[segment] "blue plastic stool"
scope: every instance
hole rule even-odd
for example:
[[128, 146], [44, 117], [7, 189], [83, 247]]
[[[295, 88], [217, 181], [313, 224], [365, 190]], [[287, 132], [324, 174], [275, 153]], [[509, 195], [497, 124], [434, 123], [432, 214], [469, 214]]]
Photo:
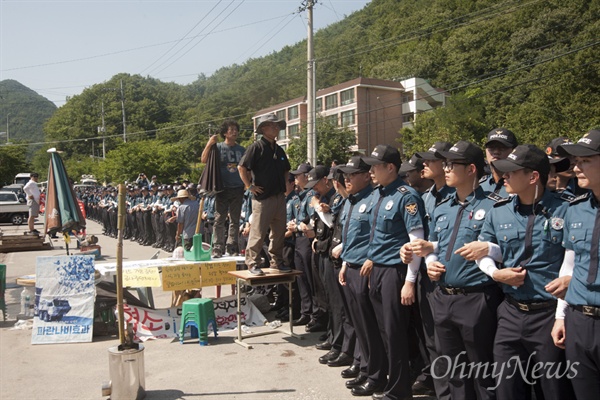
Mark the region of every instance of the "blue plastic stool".
[[212, 323], [212, 326], [215, 338], [218, 336], [217, 331], [216, 316], [215, 316], [213, 303], [211, 299], [196, 298], [187, 300], [182, 304], [182, 312], [180, 328], [180, 341], [183, 345], [185, 330], [189, 325], [192, 338], [198, 337], [200, 346], [208, 345], [207, 336], [208, 338], [208, 325]]

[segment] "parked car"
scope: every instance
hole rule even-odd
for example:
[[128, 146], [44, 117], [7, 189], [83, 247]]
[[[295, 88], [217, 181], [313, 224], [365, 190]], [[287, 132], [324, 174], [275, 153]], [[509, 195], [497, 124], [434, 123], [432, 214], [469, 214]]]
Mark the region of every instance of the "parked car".
[[26, 203], [25, 199], [20, 199], [14, 191], [0, 191], [0, 222], [10, 222], [15, 225], [19, 225], [28, 220], [29, 208]]

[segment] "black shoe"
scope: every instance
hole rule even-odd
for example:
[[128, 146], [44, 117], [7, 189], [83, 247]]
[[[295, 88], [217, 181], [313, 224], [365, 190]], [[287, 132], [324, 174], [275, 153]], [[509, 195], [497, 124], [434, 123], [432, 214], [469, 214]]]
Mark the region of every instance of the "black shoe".
[[[381, 400], [385, 398], [385, 393], [383, 392], [376, 392], [371, 396], [373, 400]], [[412, 396], [409, 396], [408, 399], [412, 399]], [[403, 398], [403, 400], [406, 399], [408, 398]]]
[[327, 326], [321, 323], [317, 323], [309, 327], [307, 324], [306, 331], [307, 332], [311, 332], [309, 333], [316, 332], [322, 332], [327, 330]]
[[325, 342], [319, 343], [315, 345], [316, 349], [321, 350], [331, 350], [332, 348], [332, 344], [326, 341]]
[[338, 357], [336, 359], [328, 361], [327, 364], [330, 367], [339, 367], [352, 365], [354, 358], [351, 356], [345, 353], [340, 353]]
[[307, 326], [307, 328], [314, 326], [317, 322], [317, 320], [315, 319], [310, 319], [310, 321], [306, 324]]
[[283, 265], [279, 265], [276, 269], [278, 269], [279, 272], [284, 273], [289, 273], [293, 271], [291, 267], [287, 266], [282, 264]]
[[357, 396], [370, 396], [377, 392], [382, 392], [384, 388], [384, 385], [377, 384], [373, 383], [367, 381], [367, 382], [362, 385], [352, 388], [351, 391], [352, 395]]
[[310, 322], [310, 317], [306, 315], [302, 315], [301, 317], [295, 320], [293, 320], [293, 324], [294, 326], [298, 326], [305, 325]]
[[264, 273], [261, 268], [255, 266], [251, 268], [250, 267], [249, 272], [252, 274], [257, 276], [261, 276], [265, 274]]
[[328, 339], [328, 335], [327, 332], [319, 336], [318, 340], [322, 342], [326, 341]]
[[419, 395], [434, 396], [435, 394], [435, 390], [431, 387], [421, 381], [416, 381], [412, 386], [412, 394], [415, 395]]
[[355, 378], [359, 376], [360, 370], [360, 366], [356, 364], [354, 364], [340, 372], [342, 373], [341, 374], [342, 378], [346, 379]]
[[329, 360], [333, 360], [339, 357], [340, 353], [340, 351], [335, 349], [332, 349], [327, 353], [319, 358], [319, 363], [323, 364], [327, 364]]
[[289, 309], [287, 308], [281, 308], [276, 314], [276, 318], [279, 318], [285, 315], [289, 315]]
[[367, 382], [368, 377], [365, 375], [357, 375], [357, 377], [353, 379], [346, 381], [345, 384], [346, 388], [351, 389], [362, 385]]
[[289, 313], [286, 313], [276, 318], [282, 322], [288, 322], [290, 318], [289, 317]]

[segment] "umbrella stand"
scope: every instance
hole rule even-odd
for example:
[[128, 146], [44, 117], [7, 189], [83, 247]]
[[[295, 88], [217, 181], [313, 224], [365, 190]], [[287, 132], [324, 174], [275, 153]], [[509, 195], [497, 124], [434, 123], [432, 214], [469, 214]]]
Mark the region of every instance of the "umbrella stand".
[[130, 324], [126, 335], [124, 324], [123, 291], [123, 237], [125, 225], [126, 210], [125, 203], [125, 184], [119, 184], [118, 205], [118, 226], [117, 263], [117, 292], [118, 326], [120, 345], [109, 348], [109, 371], [111, 382], [103, 384], [102, 393], [115, 399], [133, 399], [140, 400], [145, 397], [144, 346], [133, 342], [133, 333]]
[[193, 245], [191, 250], [185, 250], [185, 246], [182, 241], [184, 252], [184, 258], [188, 261], [210, 261], [211, 257], [211, 253], [212, 245], [206, 250], [203, 248], [202, 235], [200, 232], [202, 221], [202, 216], [204, 205], [205, 198], [203, 196], [200, 203], [195, 234], [193, 237]]

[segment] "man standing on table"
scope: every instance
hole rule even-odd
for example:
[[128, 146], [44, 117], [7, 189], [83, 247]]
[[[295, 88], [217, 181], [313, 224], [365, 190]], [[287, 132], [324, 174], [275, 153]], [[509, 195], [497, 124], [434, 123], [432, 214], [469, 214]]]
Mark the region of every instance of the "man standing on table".
[[269, 249], [271, 268], [277, 268], [282, 272], [289, 272], [293, 270], [283, 262], [283, 251], [286, 226], [286, 205], [285, 194], [288, 175], [291, 168], [286, 153], [276, 142], [279, 132], [286, 128], [286, 122], [278, 119], [276, 115], [272, 113], [261, 118], [255, 132], [262, 135], [262, 137], [248, 147], [238, 166], [240, 176], [246, 188], [253, 194], [252, 213], [252, 220], [245, 257], [250, 273], [257, 276], [265, 274], [259, 266], [261, 249], [266, 235], [270, 228], [270, 242]]
[[563, 246], [566, 250], [561, 272], [573, 273], [564, 302], [559, 300], [552, 335], [555, 345], [566, 349], [566, 359], [571, 365], [571, 373], [568, 377], [571, 381], [577, 399], [596, 399], [600, 390], [600, 278], [599, 269], [600, 214], [600, 130], [596, 129], [590, 131], [575, 144], [564, 144], [557, 147], [561, 156], [575, 156], [574, 171], [580, 187], [591, 191], [575, 198], [570, 204], [565, 216], [564, 225]]
[[[244, 147], [236, 143], [239, 133], [239, 124], [233, 120], [225, 120], [221, 126], [220, 135], [224, 138], [224, 142], [217, 143], [217, 135], [212, 135], [201, 155], [201, 162], [207, 163], [212, 145], [217, 145], [219, 159], [220, 173], [223, 184], [223, 190], [216, 193], [214, 202], [215, 206], [214, 227], [213, 236], [214, 234], [212, 258], [221, 258], [226, 251], [230, 256], [237, 256], [239, 252], [238, 245], [238, 240], [240, 217], [244, 194], [244, 186], [237, 169], [239, 163], [245, 151]], [[225, 249], [225, 224], [229, 215], [229, 222], [227, 242]]]
[[[377, 394], [386, 399], [402, 399], [412, 396], [409, 363], [409, 352], [408, 329], [410, 317], [410, 307], [415, 301], [415, 284], [421, 260], [421, 257], [413, 257], [413, 261], [407, 266], [401, 262], [399, 254], [400, 248], [412, 239], [424, 238], [424, 204], [419, 194], [397, 175], [402, 161], [397, 149], [387, 145], [378, 145], [364, 161], [371, 166], [370, 173], [373, 180], [378, 186], [372, 194], [373, 207], [369, 217], [371, 227], [370, 234], [370, 244], [366, 260], [361, 268], [361, 275], [367, 275], [371, 278], [369, 295], [378, 325], [368, 327], [369, 335], [380, 335], [387, 351], [388, 383], [384, 387], [368, 382], [351, 390], [353, 395], [361, 396]], [[382, 362], [373, 358], [374, 354], [370, 354], [369, 362]]]

